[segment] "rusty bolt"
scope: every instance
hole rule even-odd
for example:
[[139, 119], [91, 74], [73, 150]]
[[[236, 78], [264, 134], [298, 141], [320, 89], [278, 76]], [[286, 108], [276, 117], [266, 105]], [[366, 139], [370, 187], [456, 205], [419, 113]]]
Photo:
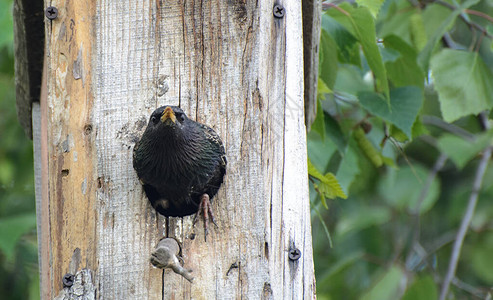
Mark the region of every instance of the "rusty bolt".
[[288, 256], [291, 261], [295, 261], [299, 259], [301, 256], [301, 251], [299, 249], [295, 248], [291, 249], [290, 248]]
[[58, 14], [58, 9], [56, 7], [50, 6], [46, 8], [45, 13], [46, 17], [51, 20], [53, 20], [57, 18]]
[[273, 9], [273, 13], [274, 17], [279, 18], [283, 18], [285, 13], [285, 10], [283, 6], [279, 4], [275, 4]]
[[63, 285], [65, 287], [71, 287], [73, 285], [74, 281], [74, 275], [69, 273], [68, 273], [64, 275], [62, 279]]

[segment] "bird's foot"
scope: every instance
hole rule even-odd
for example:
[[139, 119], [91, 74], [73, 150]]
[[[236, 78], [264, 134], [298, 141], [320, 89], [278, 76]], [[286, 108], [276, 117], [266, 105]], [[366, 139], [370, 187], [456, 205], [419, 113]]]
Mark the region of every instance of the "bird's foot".
[[208, 194], [203, 194], [200, 198], [200, 202], [198, 210], [195, 216], [193, 222], [193, 226], [196, 223], [200, 214], [203, 213], [204, 223], [205, 241], [206, 241], [208, 230], [209, 215], [210, 215], [210, 219], [214, 225], [216, 225], [214, 215], [212, 210], [212, 206], [210, 202], [210, 198]]

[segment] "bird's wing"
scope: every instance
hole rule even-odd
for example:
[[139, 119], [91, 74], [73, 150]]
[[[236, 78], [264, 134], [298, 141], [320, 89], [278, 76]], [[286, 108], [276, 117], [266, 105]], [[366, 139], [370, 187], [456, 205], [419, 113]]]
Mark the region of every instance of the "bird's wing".
[[133, 153], [133, 167], [137, 172], [137, 176], [138, 176], [141, 183], [141, 184], [145, 184], [145, 183], [141, 177], [140, 179], [139, 172], [140, 171], [138, 168], [138, 157], [137, 153], [140, 146], [140, 141], [142, 140], [138, 140], [135, 144], [134, 146]]
[[198, 123], [200, 124], [200, 125], [204, 130], [207, 139], [217, 145], [221, 153], [222, 164], [224, 168], [225, 167], [227, 163], [225, 149], [222, 141], [219, 135], [210, 127], [206, 125]]

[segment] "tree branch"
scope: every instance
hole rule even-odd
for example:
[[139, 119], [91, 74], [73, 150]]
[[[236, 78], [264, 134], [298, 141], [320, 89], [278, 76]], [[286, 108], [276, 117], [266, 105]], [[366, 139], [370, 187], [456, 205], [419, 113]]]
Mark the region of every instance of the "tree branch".
[[[442, 287], [439, 300], [445, 300], [449, 290], [450, 285], [454, 278], [461, 250], [462, 245], [473, 216], [477, 202], [478, 196], [486, 169], [493, 150], [493, 146], [488, 146], [485, 150], [482, 157], [476, 172], [472, 190], [468, 202], [466, 212], [463, 218], [453, 247], [452, 254], [444, 281]], [[485, 129], [489, 128], [488, 120], [485, 114], [480, 114], [481, 121]]]

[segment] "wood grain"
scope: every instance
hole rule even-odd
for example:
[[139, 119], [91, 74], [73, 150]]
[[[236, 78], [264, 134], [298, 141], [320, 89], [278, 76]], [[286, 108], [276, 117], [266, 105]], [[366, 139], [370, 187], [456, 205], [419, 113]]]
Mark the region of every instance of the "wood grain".
[[[134, 1], [57, 1], [60, 17], [46, 26], [48, 57], [48, 133], [51, 275], [52, 296], [61, 288], [61, 276], [75, 265], [92, 270], [99, 299], [259, 299], [309, 299], [315, 296], [306, 160], [306, 144], [303, 111], [303, 68], [301, 4], [294, 0], [283, 2], [286, 12], [284, 18], [275, 18], [272, 12], [274, 1]], [[166, 219], [157, 215], [148, 202], [132, 167], [132, 147], [142, 133], [153, 109], [165, 104], [180, 105], [191, 118], [212, 126], [223, 139], [227, 151], [228, 166], [224, 184], [213, 202], [218, 227], [212, 227], [206, 243], [201, 222], [192, 227], [192, 217]], [[181, 244], [185, 268], [193, 270], [193, 284], [169, 270], [162, 271], [151, 266], [149, 256], [162, 236], [175, 237]], [[302, 254], [300, 260], [292, 261], [287, 258], [290, 248], [299, 248]], [[80, 251], [80, 258], [73, 258], [75, 250]]]

